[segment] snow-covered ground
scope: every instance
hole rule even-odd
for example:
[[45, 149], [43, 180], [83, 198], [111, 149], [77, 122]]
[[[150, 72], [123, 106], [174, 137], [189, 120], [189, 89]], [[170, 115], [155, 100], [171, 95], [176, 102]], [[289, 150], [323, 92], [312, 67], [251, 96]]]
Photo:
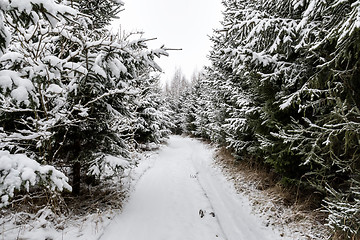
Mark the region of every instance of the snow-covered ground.
[[[84, 217], [65, 221], [60, 218], [58, 222], [52, 212], [46, 210], [38, 214], [38, 216], [15, 215], [9, 218], [3, 217], [0, 223], [0, 239], [13, 240], [17, 239], [38, 240], [123, 240], [183, 240], [209, 240], [213, 239], [228, 240], [251, 240], [304, 239], [297, 236], [291, 236], [290, 231], [283, 236], [284, 230], [265, 223], [266, 218], [261, 218], [259, 214], [254, 214], [252, 204], [247, 196], [237, 193], [232, 183], [228, 181], [219, 168], [214, 166], [214, 160], [215, 148], [194, 139], [178, 136], [171, 136], [166, 146], [162, 146], [157, 152], [146, 153], [137, 167], [127, 172], [128, 176], [122, 184], [129, 185], [130, 196], [124, 207], [122, 212], [101, 212]], [[26, 221], [30, 218], [34, 220]]]
[[257, 240], [284, 239], [272, 229], [266, 227], [261, 219], [251, 213], [251, 205], [246, 198], [237, 194], [231, 184], [229, 184], [221, 173], [212, 167], [214, 150], [201, 142], [193, 139], [173, 135], [168, 141], [168, 145], [162, 148], [154, 161], [148, 161], [152, 166], [143, 171], [144, 165], [140, 168], [143, 173], [137, 183], [131, 196], [122, 213], [115, 217], [112, 222], [105, 230], [100, 240], [126, 239], [137, 240], [175, 240], [179, 239], [198, 240], [225, 239], [230, 240]]

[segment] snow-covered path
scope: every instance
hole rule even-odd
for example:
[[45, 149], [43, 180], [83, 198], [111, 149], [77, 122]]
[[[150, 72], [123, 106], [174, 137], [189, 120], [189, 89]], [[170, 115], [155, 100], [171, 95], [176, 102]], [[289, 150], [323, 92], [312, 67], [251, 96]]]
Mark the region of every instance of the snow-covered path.
[[222, 174], [211, 166], [213, 159], [213, 149], [197, 140], [176, 136], [171, 136], [167, 146], [163, 147], [153, 163], [143, 175], [136, 184], [135, 189], [120, 215], [118, 215], [106, 229], [100, 240], [210, 240], [214, 239], [229, 240], [259, 240], [282, 239], [277, 234], [262, 224], [258, 217], [251, 214], [251, 207], [246, 199], [237, 194]]

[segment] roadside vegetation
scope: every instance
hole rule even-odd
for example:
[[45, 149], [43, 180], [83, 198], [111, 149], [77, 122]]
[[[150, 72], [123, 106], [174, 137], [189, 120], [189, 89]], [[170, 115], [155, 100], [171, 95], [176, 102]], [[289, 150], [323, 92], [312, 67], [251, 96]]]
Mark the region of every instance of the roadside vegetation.
[[293, 189], [294, 195], [298, 192], [305, 193], [312, 197], [313, 203], [327, 212], [326, 225], [332, 230], [334, 239], [359, 239], [360, 219], [360, 202], [359, 107], [359, 56], [360, 46], [359, 16], [360, 1], [337, 1], [267, 0], [259, 1], [237, 0], [223, 0], [224, 7], [222, 27], [215, 30], [212, 37], [213, 47], [209, 56], [211, 63], [200, 75], [187, 82], [175, 75], [174, 87], [168, 85], [169, 95], [173, 95], [178, 85], [185, 85], [182, 91], [173, 98], [172, 108], [177, 114], [174, 121], [177, 125], [176, 132], [189, 134], [206, 139], [230, 150], [236, 160], [252, 166], [261, 166], [274, 176], [277, 182], [286, 189]]
[[188, 81], [179, 69], [163, 91], [159, 83], [161, 70], [156, 61], [159, 56], [168, 56], [168, 48], [149, 49], [141, 33], [113, 33], [107, 29], [112, 20], [120, 15], [124, 4], [121, 0], [5, 0], [0, 3], [0, 211], [2, 218], [21, 224], [30, 218], [52, 220], [61, 215], [95, 214], [111, 209], [120, 209], [126, 196], [130, 170], [143, 158], [142, 151], [152, 149], [164, 141], [169, 134], [187, 134], [217, 144], [229, 157], [219, 163], [238, 181], [247, 181], [247, 178], [236, 179], [237, 174], [246, 168], [257, 177], [248, 182], [258, 182], [255, 188], [266, 191], [272, 189], [281, 194], [281, 202], [305, 212], [314, 212], [314, 219], [327, 227], [331, 239], [360, 239], [360, 84], [360, 0], [310, 0], [222, 0], [224, 7], [222, 27], [215, 30], [211, 38], [213, 46], [209, 54], [210, 64]]

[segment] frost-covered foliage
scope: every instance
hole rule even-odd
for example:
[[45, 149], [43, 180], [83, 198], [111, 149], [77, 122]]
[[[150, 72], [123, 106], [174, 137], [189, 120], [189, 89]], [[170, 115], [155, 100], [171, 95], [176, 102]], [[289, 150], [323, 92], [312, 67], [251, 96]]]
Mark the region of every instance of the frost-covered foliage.
[[57, 170], [53, 166], [47, 165], [42, 165], [23, 154], [11, 154], [7, 151], [0, 151], [0, 195], [1, 199], [0, 203], [0, 207], [8, 205], [10, 199], [14, 197], [16, 191], [24, 190], [29, 193], [30, 187], [37, 186], [45, 187], [51, 191], [59, 190], [60, 191], [66, 190], [71, 191], [71, 186], [67, 183], [68, 179], [63, 173]]
[[140, 78], [139, 87], [140, 85], [140, 93], [137, 98], [135, 102], [136, 106], [136, 118], [134, 138], [135, 142], [140, 144], [150, 142], [156, 143], [160, 143], [166, 136], [170, 134], [170, 129], [172, 126], [170, 118], [170, 114], [169, 110], [164, 103], [165, 99], [162, 97], [158, 98], [162, 95], [158, 77], [147, 76], [144, 78]]
[[[33, 131], [30, 126], [34, 118], [33, 112], [35, 113], [33, 106], [41, 104], [36, 97], [36, 86], [29, 75], [36, 75], [36, 71], [41, 72], [42, 68], [33, 69], [25, 68], [39, 61], [41, 45], [33, 43], [32, 38], [37, 38], [40, 30], [45, 36], [48, 28], [54, 28], [67, 18], [77, 14], [76, 10], [65, 5], [56, 3], [54, 1], [34, 0], [24, 1], [3, 1], [1, 4], [1, 33], [0, 42], [1, 46], [0, 87], [0, 148], [2, 151], [2, 158], [1, 179], [2, 189], [1, 193], [2, 197], [1, 202], [2, 206], [7, 205], [16, 192], [20, 192], [24, 190], [29, 191], [31, 186], [35, 188], [41, 186], [46, 188], [50, 191], [62, 191], [63, 189], [72, 190], [67, 182], [68, 178], [62, 173], [57, 170], [51, 165], [40, 165], [29, 151], [24, 149], [40, 148], [40, 144], [34, 143], [34, 147], [27, 144], [34, 139], [47, 139], [51, 133], [45, 129]], [[24, 124], [27, 120], [30, 124], [28, 129], [24, 128], [16, 129], [19, 131], [14, 131], [13, 125]], [[15, 154], [13, 153], [28, 153], [31, 158], [27, 158], [24, 154]], [[20, 49], [18, 48], [20, 40], [24, 42]], [[29, 46], [32, 46], [31, 53], [27, 51]], [[23, 63], [28, 60], [28, 65]], [[41, 25], [41, 29], [36, 28]], [[26, 71], [28, 75], [24, 74]]]
[[331, 188], [328, 188], [328, 192], [330, 193], [329, 197], [325, 200], [326, 204], [326, 208], [329, 213], [328, 221], [329, 219], [328, 225], [336, 231], [336, 230], [340, 229], [342, 233], [341, 237], [345, 238], [350, 236], [354, 236], [358, 235], [359, 228], [360, 210], [360, 182], [354, 181], [351, 187], [352, 195], [350, 196], [347, 194], [340, 193]]
[[[221, 29], [215, 31], [212, 37], [213, 47], [210, 53], [211, 66], [207, 68], [201, 80], [192, 88], [185, 112], [195, 113], [190, 121], [193, 125], [187, 130], [200, 136], [205, 137], [230, 148], [239, 159], [253, 159], [265, 163], [281, 176], [284, 183], [294, 183], [309, 191], [318, 191], [326, 200], [324, 204], [329, 214], [329, 223], [334, 229], [346, 232], [345, 236], [354, 237], [359, 235], [359, 221], [354, 221], [353, 213], [359, 210], [354, 182], [359, 182], [359, 116], [360, 97], [359, 89], [360, 18], [360, 1], [341, 1], [263, 0], [259, 1], [239, 0], [224, 0], [225, 11]], [[185, 124], [190, 119], [183, 118]]]
[[[4, 37], [9, 42], [4, 42], [0, 59], [0, 149], [15, 153], [25, 154], [37, 162], [54, 166], [71, 166], [73, 192], [79, 195], [82, 176], [86, 174], [93, 174], [95, 178], [100, 178], [99, 171], [106, 171], [105, 165], [109, 165], [107, 156], [113, 155], [131, 162], [129, 153], [137, 146], [135, 141], [148, 142], [160, 142], [168, 133], [169, 120], [166, 111], [162, 110], [164, 102], [159, 93], [159, 86], [155, 84], [159, 77], [152, 77], [153, 72], [161, 70], [154, 59], [168, 53], [164, 48], [149, 50], [146, 45], [146, 40], [132, 34], [121, 35], [113, 34], [104, 28], [119, 11], [123, 3], [119, 1], [89, 1], [76, 1], [57, 3], [51, 0], [31, 0], [27, 1], [13, 1], [2, 5]], [[111, 168], [117, 168], [115, 161], [110, 163]], [[146, 132], [146, 136], [138, 135], [139, 131]], [[106, 5], [106, 11], [100, 9]], [[93, 10], [96, 14], [90, 15]], [[126, 166], [120, 163], [119, 167]]]
[[81, 12], [90, 16], [91, 16], [92, 20], [90, 26], [89, 26], [93, 31], [100, 30], [104, 27], [110, 24], [110, 22], [116, 18], [118, 18], [118, 14], [125, 2], [118, 0], [101, 0], [103, 1], [95, 0], [72, 0], [79, 10]]
[[187, 109], [185, 105], [189, 99], [186, 99], [187, 95], [189, 95], [190, 85], [191, 85], [182, 72], [182, 71], [179, 67], [175, 72], [172, 78], [170, 83], [167, 83], [165, 91], [167, 105], [167, 109], [171, 110], [170, 119], [173, 124], [171, 127], [172, 132], [176, 134], [180, 134], [184, 132], [184, 124], [186, 116], [185, 110]]
[[99, 179], [102, 180], [109, 178], [111, 178], [115, 175], [121, 175], [124, 170], [130, 167], [130, 163], [129, 163], [128, 159], [123, 158], [121, 157], [117, 157], [110, 155], [104, 155], [100, 154], [99, 156], [95, 158], [91, 164], [91, 166], [88, 171], [89, 176], [90, 175], [95, 176]]
[[28, 26], [38, 22], [40, 18], [44, 18], [53, 26], [55, 26], [59, 20], [67, 16], [76, 15], [76, 10], [70, 7], [63, 4], [58, 3], [53, 0], [13, 0], [11, 1], [7, 0], [3, 0], [0, 5], [0, 55], [4, 54], [11, 41], [11, 27], [22, 25], [23, 26]]

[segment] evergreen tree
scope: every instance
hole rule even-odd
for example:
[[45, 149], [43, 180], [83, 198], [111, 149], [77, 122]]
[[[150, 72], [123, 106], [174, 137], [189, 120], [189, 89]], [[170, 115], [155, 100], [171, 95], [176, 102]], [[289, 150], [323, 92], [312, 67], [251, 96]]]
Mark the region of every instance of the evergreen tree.
[[[99, 1], [89, 1], [87, 5], [79, 5], [76, 1], [68, 3], [74, 8], [49, 1], [28, 1], [23, 6], [17, 0], [10, 3], [8, 12], [3, 12], [5, 19], [4, 26], [7, 30], [5, 38], [13, 37], [9, 42], [4, 42], [3, 54], [0, 60], [1, 91], [0, 96], [0, 149], [10, 151], [10, 154], [24, 153], [32, 159], [41, 163], [59, 167], [68, 166], [72, 168], [72, 189], [74, 194], [79, 194], [81, 179], [86, 175], [92, 175], [101, 180], [107, 164], [121, 171], [130, 159], [129, 152], [133, 147], [134, 135], [138, 128], [135, 123], [139, 115], [136, 108], [143, 97], [152, 99], [150, 108], [160, 111], [163, 102], [156, 99], [157, 90], [152, 85], [151, 73], [160, 70], [154, 59], [162, 55], [167, 55], [165, 48], [148, 51], [145, 39], [130, 40], [128, 36], [113, 35], [103, 27], [111, 20], [99, 16], [106, 13], [99, 10], [94, 16], [82, 14], [101, 6]], [[157, 142], [167, 134], [167, 124], [166, 113], [148, 121], [151, 138], [143, 140]], [[102, 1], [113, 14], [123, 5], [121, 1]], [[118, 164], [114, 165], [108, 155], [116, 155], [119, 159]], [[13, 193], [7, 196], [13, 197]], [[59, 184], [58, 189], [62, 188]]]
[[169, 108], [172, 112], [171, 122], [173, 123], [172, 132], [176, 134], [180, 134], [183, 133], [185, 127], [184, 124], [186, 116], [186, 108], [185, 103], [189, 94], [190, 84], [183, 74], [180, 68], [175, 71], [175, 72], [171, 81], [167, 88], [165, 93]]
[[204, 138], [209, 140], [210, 132], [208, 127], [210, 123], [209, 119], [209, 115], [211, 111], [211, 104], [210, 97], [211, 92], [207, 85], [207, 83], [203, 73], [200, 73], [193, 86], [193, 101], [195, 105], [194, 116], [195, 120], [192, 123], [194, 124], [195, 128], [192, 133], [196, 136]]
[[148, 76], [144, 79], [140, 79], [141, 82], [139, 84], [141, 92], [138, 96], [136, 103], [136, 118], [134, 138], [137, 143], [146, 143], [150, 142], [155, 143], [159, 143], [163, 141], [166, 136], [170, 133], [170, 129], [172, 126], [170, 119], [170, 113], [165, 106], [165, 101], [161, 93], [158, 76], [154, 76], [152, 77]]
[[[357, 193], [360, 176], [358, 146], [359, 138], [358, 124], [359, 105], [357, 76], [359, 75], [359, 7], [360, 1], [333, 1], [326, 4], [320, 1], [314, 1], [314, 5], [308, 5], [301, 24], [304, 32], [311, 32], [306, 23], [321, 19], [318, 34], [311, 43], [307, 43], [310, 57], [316, 60], [316, 71], [299, 90], [290, 96], [287, 101], [298, 105], [299, 109], [305, 113], [304, 122], [295, 122], [291, 129], [283, 134], [284, 138], [299, 149], [307, 165], [319, 166], [309, 174], [316, 180], [316, 185], [327, 191], [327, 208], [330, 212], [329, 219], [330, 226], [343, 233], [343, 237], [359, 237], [359, 207]], [[322, 184], [326, 178], [326, 185]]]
[[[223, 0], [225, 8], [224, 15], [223, 28], [215, 32], [212, 38], [214, 45], [210, 55], [211, 65], [207, 70], [200, 89], [193, 92], [197, 96], [195, 102], [199, 102], [199, 92], [206, 92], [209, 96], [203, 105], [197, 105], [202, 111], [196, 110], [205, 120], [209, 135], [203, 134], [213, 141], [231, 148], [240, 159], [249, 155], [273, 168], [286, 182], [299, 184], [303, 187], [319, 190], [327, 200], [325, 204], [329, 212], [329, 225], [350, 237], [358, 236], [358, 205], [357, 192], [359, 179], [358, 134], [358, 84], [356, 80], [359, 73], [359, 1], [279, 1], [267, 0], [259, 1], [235, 0]], [[194, 132], [203, 132], [200, 128], [200, 124], [196, 125]]]
[[[53, 109], [48, 109], [49, 105], [57, 104], [61, 107], [64, 100], [61, 96], [55, 104], [54, 96], [61, 93], [58, 85], [52, 84], [59, 75], [55, 65], [51, 66], [44, 63], [55, 59], [49, 56], [48, 52], [53, 46], [54, 37], [51, 33], [59, 30], [58, 26], [62, 26], [67, 17], [74, 17], [77, 13], [74, 9], [49, 1], [19, 1], [3, 2], [1, 12], [2, 16], [0, 20], [2, 28], [1, 47], [2, 55], [0, 59], [0, 89], [0, 136], [1, 162], [9, 165], [2, 164], [0, 182], [2, 186], [0, 190], [1, 200], [0, 206], [7, 205], [16, 192], [23, 191], [29, 191], [33, 188], [41, 187], [50, 192], [57, 190], [72, 190], [67, 182], [68, 178], [52, 166], [48, 165], [40, 165], [36, 160], [44, 164], [48, 163], [42, 157], [46, 155], [43, 151], [52, 135], [48, 128], [43, 125], [51, 126], [55, 120], [50, 117]], [[48, 76], [55, 80], [44, 84], [43, 79]], [[44, 94], [52, 95], [48, 99]], [[27, 153], [30, 158], [20, 153]], [[51, 192], [49, 196], [54, 196]]]

